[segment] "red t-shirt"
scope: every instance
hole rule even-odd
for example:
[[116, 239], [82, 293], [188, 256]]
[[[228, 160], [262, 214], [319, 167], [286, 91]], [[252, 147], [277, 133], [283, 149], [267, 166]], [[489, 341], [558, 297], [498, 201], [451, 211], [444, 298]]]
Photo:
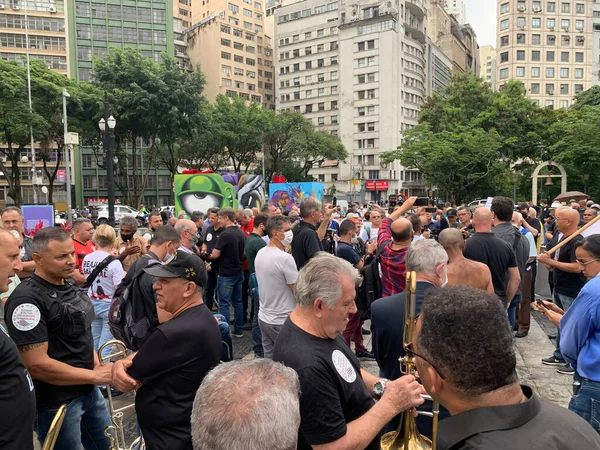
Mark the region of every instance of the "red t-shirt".
[[77, 266], [81, 274], [82, 272], [82, 262], [86, 255], [93, 253], [96, 249], [94, 244], [91, 240], [84, 244], [74, 239], [73, 240], [75, 251]]

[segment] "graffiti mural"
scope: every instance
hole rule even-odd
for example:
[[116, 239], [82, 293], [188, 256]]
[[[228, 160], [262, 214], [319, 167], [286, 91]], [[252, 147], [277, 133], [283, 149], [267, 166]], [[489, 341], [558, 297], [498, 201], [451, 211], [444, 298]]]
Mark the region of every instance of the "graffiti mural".
[[306, 182], [292, 183], [271, 183], [269, 186], [269, 193], [270, 203], [278, 207], [282, 210], [291, 210], [293, 206], [298, 206], [304, 197], [309, 196], [314, 197], [323, 202], [324, 185], [321, 183]]
[[189, 215], [196, 210], [206, 213], [209, 208], [217, 207], [218, 208], [231, 207], [235, 209], [252, 208], [260, 208], [264, 201], [264, 197], [262, 185], [262, 176], [253, 174], [207, 173], [198, 173], [194, 174], [184, 174], [176, 175], [174, 182], [175, 204], [176, 214], [183, 210]]

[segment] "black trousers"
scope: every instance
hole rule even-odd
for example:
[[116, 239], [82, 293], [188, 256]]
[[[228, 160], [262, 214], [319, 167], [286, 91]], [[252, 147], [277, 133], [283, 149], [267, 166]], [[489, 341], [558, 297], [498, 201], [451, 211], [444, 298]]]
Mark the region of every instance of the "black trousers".
[[249, 289], [250, 275], [248, 270], [244, 270], [244, 279], [242, 287], [243, 319], [244, 323], [248, 321], [248, 317], [249, 295]]

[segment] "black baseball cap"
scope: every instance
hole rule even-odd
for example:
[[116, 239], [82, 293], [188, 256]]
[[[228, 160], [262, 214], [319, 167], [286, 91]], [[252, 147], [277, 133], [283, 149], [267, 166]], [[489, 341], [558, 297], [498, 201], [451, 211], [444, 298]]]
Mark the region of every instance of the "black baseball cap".
[[157, 265], [144, 269], [145, 272], [157, 278], [182, 278], [194, 282], [197, 286], [205, 287], [207, 280], [207, 273], [204, 261], [196, 255], [188, 253], [178, 250], [174, 258], [167, 264], [161, 265]]
[[457, 210], [453, 208], [449, 208], [447, 211], [447, 216], [450, 217], [457, 217]]

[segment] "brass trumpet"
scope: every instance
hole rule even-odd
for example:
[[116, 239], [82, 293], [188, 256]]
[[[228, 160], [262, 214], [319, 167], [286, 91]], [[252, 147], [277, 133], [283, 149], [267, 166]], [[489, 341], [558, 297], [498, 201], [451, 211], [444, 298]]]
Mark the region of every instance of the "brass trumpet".
[[[381, 450], [426, 450], [430, 449], [435, 450], [437, 445], [437, 435], [439, 411], [439, 403], [427, 395], [423, 395], [423, 399], [433, 401], [433, 405], [432, 412], [424, 411], [416, 411], [421, 415], [431, 417], [433, 422], [432, 427], [432, 440], [420, 434], [417, 428], [415, 418], [409, 411], [403, 412], [398, 430], [386, 433], [382, 437], [380, 443]], [[405, 349], [413, 342], [414, 338], [417, 319], [416, 310], [416, 272], [407, 272], [406, 276], [405, 293], [405, 305], [404, 318], [405, 324], [403, 341], [403, 345]], [[402, 374], [415, 374], [415, 357], [409, 357], [407, 352], [407, 355], [399, 359]], [[403, 434], [401, 431], [403, 426]]]
[[[120, 408], [115, 409], [111, 392], [110, 386], [107, 386], [107, 400], [112, 424], [105, 429], [104, 433], [110, 441], [110, 450], [130, 450], [139, 447], [139, 450], [144, 450], [145, 447], [141, 436], [137, 437], [130, 446], [126, 446], [124, 432], [123, 423], [124, 411], [134, 407], [135, 403], [130, 404]], [[102, 364], [114, 358], [122, 359], [126, 357], [128, 353], [127, 348], [123, 342], [118, 340], [109, 340], [99, 348], [98, 353], [99, 362]], [[113, 351], [106, 356], [102, 356], [103, 351], [109, 346], [113, 346]]]

